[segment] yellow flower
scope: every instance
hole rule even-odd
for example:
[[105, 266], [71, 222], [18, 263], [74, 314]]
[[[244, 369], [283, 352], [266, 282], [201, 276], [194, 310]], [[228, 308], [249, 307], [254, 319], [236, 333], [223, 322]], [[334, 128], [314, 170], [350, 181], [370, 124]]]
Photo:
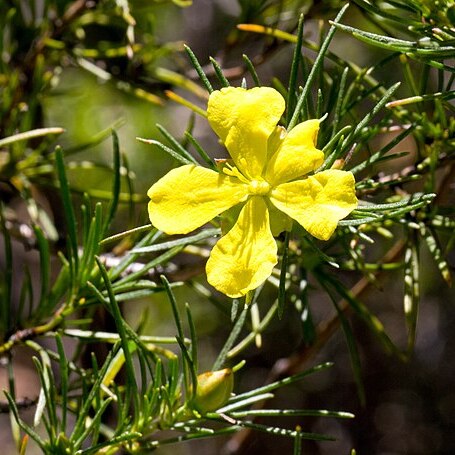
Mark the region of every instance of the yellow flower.
[[206, 266], [208, 282], [221, 292], [231, 297], [239, 297], [256, 288], [268, 278], [277, 262], [277, 245], [273, 236], [289, 228], [292, 217], [313, 236], [322, 240], [329, 240], [339, 221], [346, 216], [358, 205], [355, 193], [355, 181], [352, 173], [340, 170], [332, 169], [309, 175], [323, 164], [324, 154], [315, 147], [319, 124], [318, 120], [307, 120], [288, 132], [277, 125], [285, 108], [285, 100], [275, 89], [263, 87], [250, 89], [229, 87], [211, 93], [208, 104], [208, 121], [226, 147], [232, 159], [217, 172], [200, 166], [189, 164], [172, 170], [149, 189], [148, 194], [151, 200], [148, 206], [149, 217], [153, 225], [168, 234], [185, 234], [205, 224], [218, 215], [240, 203], [241, 210], [233, 227], [215, 245]]

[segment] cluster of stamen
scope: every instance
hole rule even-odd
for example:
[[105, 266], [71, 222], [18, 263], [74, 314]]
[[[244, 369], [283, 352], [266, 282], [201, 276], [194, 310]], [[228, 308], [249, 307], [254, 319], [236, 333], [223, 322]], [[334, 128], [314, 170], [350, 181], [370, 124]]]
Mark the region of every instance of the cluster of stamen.
[[234, 166], [227, 162], [225, 162], [223, 167], [222, 168], [222, 172], [227, 175], [229, 176], [238, 178], [241, 182], [245, 183], [249, 183], [249, 180]]
[[251, 179], [244, 176], [239, 170], [239, 169], [227, 162], [223, 162], [222, 172], [227, 175], [238, 178], [242, 182], [248, 184], [248, 191], [250, 195], [254, 195], [265, 196], [270, 192], [271, 188], [270, 184], [266, 181], [261, 179]]

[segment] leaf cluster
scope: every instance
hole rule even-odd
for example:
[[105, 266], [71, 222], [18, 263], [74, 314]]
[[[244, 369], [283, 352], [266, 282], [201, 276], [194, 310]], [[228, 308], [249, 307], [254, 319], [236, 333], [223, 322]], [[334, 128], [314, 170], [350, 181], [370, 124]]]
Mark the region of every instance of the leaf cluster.
[[[113, 0], [92, 2], [70, 1], [18, 2], [10, 0], [2, 4], [0, 19], [2, 30], [0, 70], [0, 234], [4, 253], [0, 275], [0, 351], [9, 369], [9, 390], [2, 410], [11, 413], [17, 448], [25, 454], [29, 437], [45, 453], [140, 453], [174, 443], [229, 434], [246, 429], [292, 438], [295, 454], [301, 453], [302, 439], [327, 440], [327, 435], [256, 422], [260, 417], [352, 417], [351, 413], [303, 409], [261, 409], [277, 389], [329, 368], [328, 362], [311, 368], [306, 365], [323, 347], [338, 327], [344, 333], [360, 400], [364, 402], [361, 356], [350, 316], [354, 315], [377, 338], [385, 350], [403, 359], [411, 357], [415, 342], [422, 287], [422, 250], [429, 254], [444, 281], [451, 284], [451, 270], [446, 256], [453, 249], [455, 221], [449, 191], [453, 182], [455, 131], [453, 100], [454, 15], [452, 2], [400, 1], [352, 1], [365, 20], [361, 25], [349, 25], [351, 8], [331, 1], [322, 14], [337, 6], [337, 13], [329, 24], [307, 21], [321, 12], [308, 1], [240, 1], [240, 26], [229, 35], [227, 49], [242, 45], [254, 33], [266, 42], [256, 56], [243, 55], [235, 67], [228, 68], [221, 51], [204, 66], [190, 47], [183, 48], [194, 72], [163, 68], [159, 59], [174, 54], [177, 43], [162, 43], [154, 36], [152, 16], [140, 15], [142, 3]], [[144, 197], [134, 193], [127, 156], [121, 152], [115, 124], [87, 141], [64, 150], [55, 145], [64, 129], [44, 124], [42, 98], [57, 86], [61, 68], [72, 64], [114, 85], [120, 90], [156, 104], [163, 104], [163, 88], [172, 88], [165, 95], [204, 118], [207, 93], [234, 83], [248, 87], [262, 85], [261, 67], [273, 58], [273, 51], [293, 45], [287, 80], [274, 78], [271, 83], [286, 99], [287, 109], [280, 123], [288, 129], [309, 118], [323, 118], [318, 143], [326, 157], [321, 169], [342, 168], [355, 174], [360, 206], [339, 224], [336, 235], [326, 243], [318, 242], [297, 226], [279, 239], [282, 260], [266, 284], [244, 300], [226, 301], [207, 286], [202, 273], [209, 248], [221, 233], [221, 220], [188, 236], [169, 237], [147, 224], [113, 230], [123, 203], [132, 215]], [[221, 317], [232, 322], [210, 371], [231, 365], [238, 376], [249, 366], [240, 360], [270, 336], [269, 329], [280, 320], [288, 338], [292, 321], [298, 321], [298, 332], [285, 370], [267, 384], [233, 396], [219, 409], [201, 414], [193, 405], [200, 371], [198, 329], [190, 305], [182, 306], [175, 291], [189, 288], [205, 306], [212, 304]], [[76, 192], [68, 179], [68, 158], [108, 138], [112, 139], [111, 191]], [[364, 297], [386, 276], [398, 273], [402, 279], [402, 313], [405, 324], [405, 344], [396, 343]], [[140, 139], [171, 156], [175, 164], [200, 163], [217, 170], [216, 162], [195, 133], [193, 114], [181, 138], [175, 138], [165, 126], [157, 125], [161, 138]], [[147, 314], [136, 324], [128, 323], [125, 302], [150, 301], [163, 296], [171, 309], [173, 322], [171, 336], [146, 335]], [[16, 395], [12, 356], [19, 345], [31, 348], [41, 385], [39, 395], [30, 401]], [[354, 37], [358, 49], [380, 49], [372, 61], [360, 65], [335, 50], [334, 42]], [[17, 242], [38, 256], [39, 267], [23, 266], [23, 280], [17, 280]], [[314, 301], [322, 293], [331, 306], [332, 315], [320, 321]], [[24, 422], [20, 409], [34, 406], [34, 424]], [[13, 203], [19, 199], [27, 209], [27, 221], [21, 220]], [[99, 311], [112, 322], [109, 330], [95, 325]], [[181, 264], [182, 253], [191, 256], [191, 268]], [[51, 210], [44, 209], [42, 200], [51, 201]], [[189, 6], [190, 2], [174, 0], [178, 6]], [[69, 341], [74, 343], [71, 356], [66, 346]]]

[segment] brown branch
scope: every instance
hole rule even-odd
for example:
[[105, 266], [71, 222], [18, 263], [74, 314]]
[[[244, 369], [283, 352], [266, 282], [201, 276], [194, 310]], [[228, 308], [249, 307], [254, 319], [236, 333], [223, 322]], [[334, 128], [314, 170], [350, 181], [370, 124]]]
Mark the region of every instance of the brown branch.
[[[26, 397], [21, 397], [23, 398], [16, 399], [15, 404], [18, 409], [26, 409], [30, 408], [36, 404], [38, 400], [37, 398], [33, 398], [33, 399]], [[12, 412], [11, 411], [11, 407], [10, 409], [9, 403], [1, 401], [0, 402], [0, 414], [4, 414]]]

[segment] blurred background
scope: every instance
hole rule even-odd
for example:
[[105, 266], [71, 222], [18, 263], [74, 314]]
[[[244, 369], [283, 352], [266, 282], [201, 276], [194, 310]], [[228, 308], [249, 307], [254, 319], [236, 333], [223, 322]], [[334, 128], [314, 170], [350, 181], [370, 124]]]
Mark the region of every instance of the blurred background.
[[[156, 146], [142, 143], [136, 138], [161, 139], [156, 123], [160, 124], [181, 141], [187, 127], [212, 156], [221, 157], [225, 153], [204, 119], [166, 97], [165, 90], [172, 89], [205, 109], [205, 101], [197, 91], [178, 86], [177, 73], [199, 83], [183, 49], [183, 42], [189, 46], [205, 68], [211, 55], [220, 63], [232, 85], [240, 85], [243, 76], [251, 80], [243, 68], [242, 54], [247, 54], [254, 63], [262, 84], [269, 85], [274, 78], [287, 85], [293, 46], [283, 41], [237, 30], [235, 24], [257, 22], [273, 26], [273, 16], [263, 5], [274, 2], [237, 0], [194, 0], [188, 8], [169, 1], [130, 0], [129, 13], [136, 21], [134, 42], [141, 45], [131, 60], [126, 50], [115, 58], [103, 56], [98, 42], [130, 45], [125, 41], [125, 21], [103, 23], [105, 16], [95, 11], [96, 1], [81, 13], [82, 21], [72, 33], [80, 39], [69, 58], [62, 60], [39, 96], [40, 108], [35, 114], [33, 126], [62, 127], [66, 131], [57, 139], [67, 153], [68, 173], [71, 185], [75, 190], [108, 199], [111, 183], [112, 144], [109, 136], [101, 133], [115, 126], [119, 136], [121, 151], [127, 156], [129, 173], [137, 199], [133, 209], [124, 203], [115, 221], [113, 233], [147, 223], [145, 191], [176, 164]], [[455, 453], [455, 294], [441, 279], [436, 266], [423, 247], [421, 253], [421, 302], [415, 351], [410, 361], [403, 361], [385, 352], [380, 343], [357, 318], [350, 319], [360, 354], [366, 401], [360, 404], [346, 341], [341, 330], [335, 330], [323, 347], [302, 359], [296, 370], [308, 368], [322, 362], [334, 362], [333, 367], [279, 391], [269, 407], [310, 408], [352, 412], [356, 417], [351, 420], [284, 417], [279, 423], [291, 429], [299, 424], [304, 432], [326, 433], [337, 437], [335, 442], [303, 442], [303, 453], [319, 455], [348, 455], [353, 447], [360, 455], [423, 455]], [[279, 377], [279, 360], [287, 361], [304, 349], [299, 314], [289, 305], [281, 320], [276, 319], [264, 333], [262, 348], [250, 347], [242, 356], [249, 366], [236, 375], [235, 392], [241, 392], [262, 384], [272, 375]], [[214, 306], [191, 286], [176, 288], [177, 301], [190, 303], [198, 333], [201, 371], [210, 366], [230, 332], [230, 301], [222, 301], [223, 308]], [[382, 322], [388, 334], [399, 347], [407, 345], [403, 309], [403, 271], [383, 273], [377, 285], [368, 287], [359, 297]], [[162, 454], [263, 454], [292, 453], [292, 441], [278, 437], [241, 433], [231, 438], [192, 442], [161, 449]], [[343, 1], [276, 2], [275, 8], [286, 7], [289, 15], [281, 16], [280, 28], [295, 34], [298, 18], [294, 11], [305, 13], [305, 38], [317, 41], [319, 21], [333, 19]], [[165, 296], [130, 302], [123, 306], [124, 314], [134, 327], [147, 311], [145, 334], [166, 335], [174, 332], [170, 309]], [[334, 52], [363, 66], [371, 65], [386, 54], [338, 32], [330, 48]], [[32, 398], [37, 394], [38, 383], [27, 353], [18, 353], [16, 365], [19, 379], [18, 394]], [[333, 306], [324, 294], [315, 289], [310, 295], [310, 304], [316, 325], [334, 318]], [[14, 1], [24, 17], [23, 33], [40, 28], [39, 13], [45, 1]], [[5, 453], [13, 453], [7, 414], [1, 414], [0, 440]], [[402, 77], [389, 67], [375, 74], [386, 87]], [[344, 22], [362, 27], [364, 19], [353, 5], [346, 14]], [[25, 262], [37, 261], [18, 241], [14, 246]], [[391, 238], [377, 246], [385, 251], [394, 244]], [[354, 283], [360, 278], [345, 272], [345, 281]], [[58, 218], [58, 211], [50, 202], [53, 219]], [[1, 373], [1, 386], [6, 388], [6, 374]], [[455, 258], [453, 250], [448, 263], [453, 269]], [[453, 182], [451, 192], [446, 203], [453, 203]], [[2, 199], [15, 197], [2, 191]], [[257, 421], [274, 425], [269, 418]], [[90, 51], [95, 42], [98, 51]], [[412, 150], [412, 140], [405, 145]], [[3, 129], [2, 136], [12, 132]]]

